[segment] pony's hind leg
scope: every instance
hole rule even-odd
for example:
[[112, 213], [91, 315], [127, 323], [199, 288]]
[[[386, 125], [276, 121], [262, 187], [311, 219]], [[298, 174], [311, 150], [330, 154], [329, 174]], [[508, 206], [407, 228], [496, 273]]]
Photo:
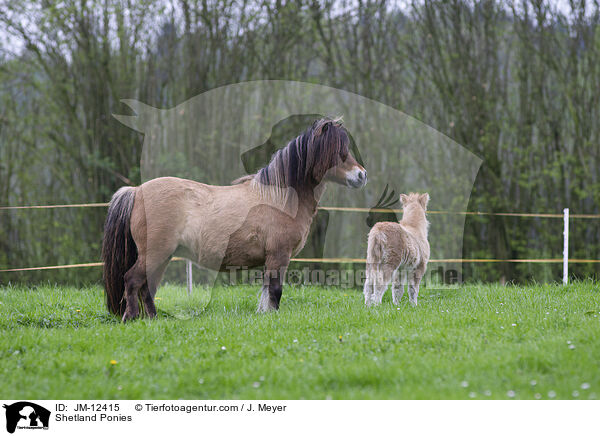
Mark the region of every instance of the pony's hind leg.
[[143, 304], [145, 314], [152, 319], [156, 314], [156, 309], [154, 304], [153, 299], [148, 288], [148, 283], [146, 282], [140, 289], [140, 298]]
[[141, 288], [141, 294], [146, 314], [151, 318], [155, 317], [157, 312], [154, 301], [158, 286], [161, 280], [165, 270], [169, 263], [170, 257], [157, 265], [156, 262], [152, 265], [147, 265], [147, 284]]
[[126, 309], [122, 319], [123, 322], [137, 318], [139, 314], [138, 293], [142, 287], [146, 286], [146, 279], [145, 268], [143, 258], [139, 257], [136, 262], [127, 272], [124, 277], [125, 287], [124, 297], [126, 301]]
[[165, 269], [169, 261], [169, 257], [161, 262], [157, 262], [150, 257], [146, 256], [140, 255], [134, 265], [125, 275], [125, 289], [126, 309], [122, 319], [123, 322], [139, 317], [139, 300], [143, 304], [146, 314], [152, 319], [156, 314], [156, 309], [154, 303], [154, 296]]
[[402, 297], [404, 293], [405, 284], [403, 279], [403, 275], [399, 267], [393, 274], [392, 281], [392, 297], [394, 305], [399, 305]]

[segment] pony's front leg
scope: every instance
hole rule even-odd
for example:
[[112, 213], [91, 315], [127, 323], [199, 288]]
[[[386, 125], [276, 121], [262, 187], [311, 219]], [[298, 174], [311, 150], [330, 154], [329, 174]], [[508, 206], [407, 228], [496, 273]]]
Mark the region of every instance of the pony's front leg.
[[264, 279], [263, 284], [263, 285], [261, 289], [261, 293], [259, 297], [259, 302], [257, 310], [258, 313], [263, 313], [269, 311], [269, 288], [268, 281]]
[[272, 257], [268, 256], [265, 268], [263, 286], [261, 291], [261, 295], [257, 312], [266, 312], [274, 310], [278, 310], [282, 294], [282, 285], [286, 270], [289, 263], [289, 256], [276, 256]]

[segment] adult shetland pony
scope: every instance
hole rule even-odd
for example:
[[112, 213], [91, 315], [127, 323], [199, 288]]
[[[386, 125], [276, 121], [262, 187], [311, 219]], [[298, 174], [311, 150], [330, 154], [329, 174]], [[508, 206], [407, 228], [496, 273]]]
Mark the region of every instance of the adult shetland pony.
[[269, 164], [255, 174], [238, 179], [229, 186], [214, 186], [172, 177], [156, 178], [136, 187], [123, 187], [112, 196], [105, 225], [102, 252], [104, 264], [104, 281], [108, 309], [126, 321], [139, 315], [139, 301], [150, 318], [156, 316], [154, 297], [163, 274], [172, 256], [181, 255], [204, 267], [223, 272], [229, 267], [265, 267], [264, 281], [258, 307], [259, 312], [279, 309], [282, 292], [282, 280], [291, 258], [304, 246], [325, 182], [329, 181], [355, 188], [365, 186], [368, 174], [349, 152], [349, 137], [340, 121], [325, 118], [316, 121], [311, 127], [274, 154]]

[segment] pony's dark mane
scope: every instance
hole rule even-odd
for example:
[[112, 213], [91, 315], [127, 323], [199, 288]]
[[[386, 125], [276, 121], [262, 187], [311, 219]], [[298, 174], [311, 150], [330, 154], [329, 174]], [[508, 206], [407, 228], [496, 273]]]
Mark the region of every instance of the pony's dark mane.
[[253, 175], [243, 177], [234, 181], [234, 184], [252, 180], [263, 187], [270, 186], [280, 191], [289, 188], [300, 189], [314, 187], [320, 183], [326, 172], [337, 164], [339, 158], [345, 159], [349, 152], [349, 137], [342, 125], [341, 121], [327, 118], [323, 118], [315, 121], [311, 127], [291, 141], [283, 148], [277, 151], [272, 157], [270, 163]]

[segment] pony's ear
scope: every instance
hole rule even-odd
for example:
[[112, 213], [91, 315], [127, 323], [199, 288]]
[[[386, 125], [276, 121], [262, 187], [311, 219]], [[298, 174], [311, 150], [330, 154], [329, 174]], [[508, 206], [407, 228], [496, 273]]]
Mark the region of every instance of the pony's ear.
[[420, 194], [418, 200], [422, 207], [426, 210], [430, 198], [428, 193], [423, 193], [425, 194]]
[[315, 133], [318, 136], [327, 132], [329, 128], [334, 127], [341, 127], [342, 125], [342, 118], [340, 117], [338, 118], [323, 118], [317, 122], [319, 127], [318, 128]]
[[320, 136], [325, 133], [328, 129], [331, 123], [331, 120], [324, 118], [317, 120], [313, 125], [313, 131], [315, 136]]
[[404, 205], [406, 204], [408, 200], [408, 196], [405, 194], [400, 194], [400, 202], [403, 206]]

